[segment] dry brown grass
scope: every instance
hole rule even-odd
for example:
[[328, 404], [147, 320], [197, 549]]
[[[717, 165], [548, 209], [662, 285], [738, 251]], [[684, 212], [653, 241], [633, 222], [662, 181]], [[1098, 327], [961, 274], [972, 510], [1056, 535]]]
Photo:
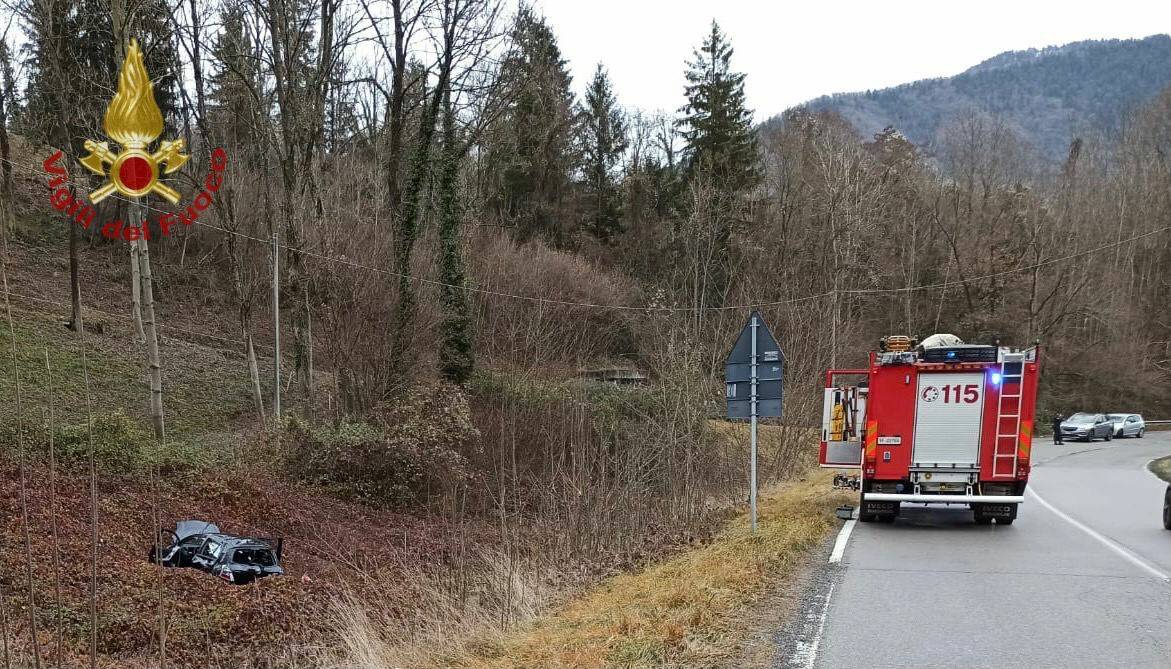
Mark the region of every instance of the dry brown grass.
[[510, 635], [491, 637], [476, 635], [461, 648], [435, 648], [426, 666], [477, 669], [509, 667], [557, 668], [707, 666], [735, 652], [747, 629], [743, 618], [756, 600], [792, 574], [804, 555], [835, 527], [833, 511], [845, 498], [832, 490], [828, 472], [815, 471], [806, 476], [768, 491], [761, 497], [758, 535], [749, 534], [747, 514], [740, 514], [708, 543], [638, 572], [612, 577], [555, 612]]
[[372, 576], [377, 583], [362, 595], [351, 589], [335, 599], [327, 614], [329, 626], [339, 642], [339, 646], [318, 659], [318, 666], [352, 669], [382, 669], [423, 667], [433, 664], [437, 655], [465, 647], [469, 639], [486, 640], [499, 638], [501, 629], [508, 629], [535, 617], [553, 596], [547, 578], [541, 578], [537, 571], [496, 550], [477, 550], [461, 557], [456, 565], [402, 568]]

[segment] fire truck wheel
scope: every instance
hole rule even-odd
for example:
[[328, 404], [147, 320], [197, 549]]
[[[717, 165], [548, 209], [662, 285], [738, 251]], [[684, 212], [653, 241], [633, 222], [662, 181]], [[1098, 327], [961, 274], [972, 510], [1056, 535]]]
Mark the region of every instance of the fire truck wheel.
[[860, 491], [859, 496], [859, 504], [858, 509], [860, 522], [867, 523], [873, 522], [876, 518], [876, 514], [865, 512], [866, 506], [865, 493]]

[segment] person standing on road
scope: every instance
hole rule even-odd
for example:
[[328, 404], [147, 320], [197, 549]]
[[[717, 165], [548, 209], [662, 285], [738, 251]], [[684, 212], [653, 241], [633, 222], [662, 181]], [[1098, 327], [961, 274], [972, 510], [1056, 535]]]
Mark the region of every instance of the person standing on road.
[[1056, 414], [1053, 419], [1052, 427], [1053, 431], [1053, 443], [1056, 445], [1063, 445], [1061, 430], [1061, 424], [1064, 419], [1060, 414]]

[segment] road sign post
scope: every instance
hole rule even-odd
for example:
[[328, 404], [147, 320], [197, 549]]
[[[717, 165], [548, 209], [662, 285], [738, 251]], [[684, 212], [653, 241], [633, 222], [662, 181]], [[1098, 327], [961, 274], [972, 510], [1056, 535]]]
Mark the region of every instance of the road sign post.
[[749, 481], [750, 521], [752, 533], [756, 532], [757, 518], [757, 493], [758, 417], [780, 417], [782, 401], [783, 353], [758, 311], [753, 311], [726, 361], [726, 392], [729, 419], [750, 419], [750, 466]]
[[758, 357], [758, 339], [757, 330], [759, 326], [757, 316], [754, 312], [750, 318], [751, 336], [751, 385], [750, 466], [750, 523], [751, 533], [755, 535], [757, 522], [757, 419], [758, 409], [757, 405], [758, 393], [757, 363]]

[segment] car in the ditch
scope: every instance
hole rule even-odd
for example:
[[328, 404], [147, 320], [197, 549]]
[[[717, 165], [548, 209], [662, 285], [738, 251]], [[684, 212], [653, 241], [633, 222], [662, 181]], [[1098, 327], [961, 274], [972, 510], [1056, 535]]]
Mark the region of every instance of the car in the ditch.
[[200, 570], [234, 584], [242, 585], [264, 577], [284, 574], [283, 568], [279, 565], [284, 540], [238, 536], [224, 533], [214, 524], [198, 520], [185, 520], [177, 522], [175, 530], [163, 530], [148, 556], [149, 560], [165, 567], [188, 567]]

